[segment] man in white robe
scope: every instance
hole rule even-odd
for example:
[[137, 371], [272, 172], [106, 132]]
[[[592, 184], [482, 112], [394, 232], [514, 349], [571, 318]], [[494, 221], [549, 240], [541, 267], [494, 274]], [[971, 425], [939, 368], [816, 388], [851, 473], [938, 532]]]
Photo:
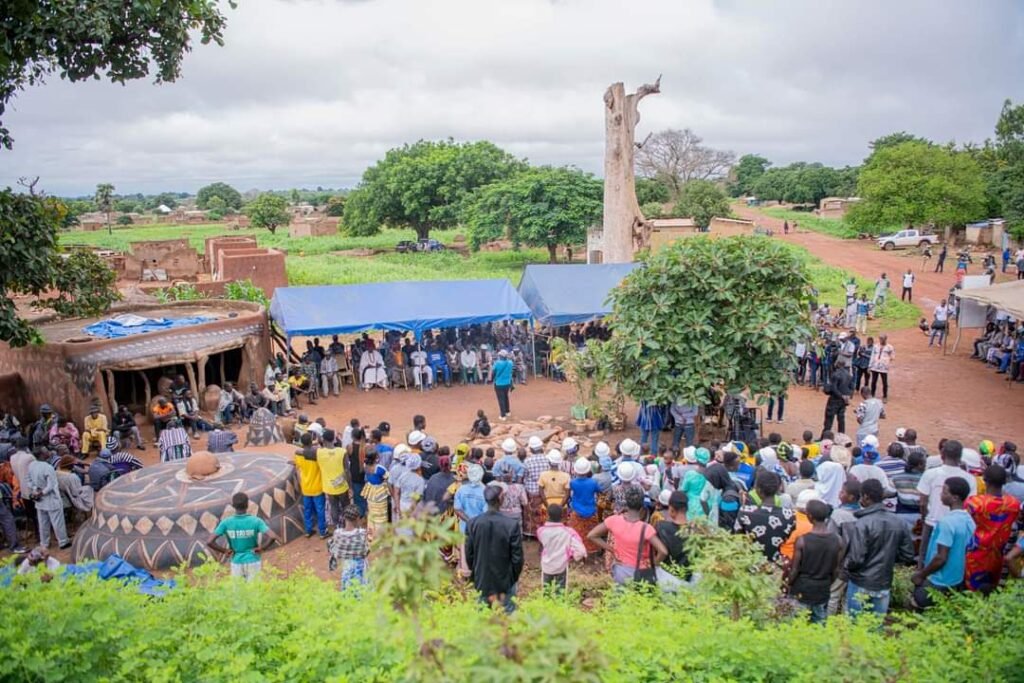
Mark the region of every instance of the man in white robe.
[[320, 376], [321, 388], [320, 395], [324, 397], [328, 396], [328, 390], [331, 389], [333, 394], [337, 397], [340, 393], [340, 376], [338, 362], [335, 356], [331, 351], [330, 347], [320, 363]]
[[375, 385], [383, 389], [388, 388], [386, 371], [383, 358], [380, 353], [375, 348], [364, 350], [360, 358], [360, 365], [359, 370], [361, 383], [365, 391], [368, 391]]
[[425, 376], [428, 389], [433, 387], [434, 377], [433, 369], [428, 363], [428, 354], [418, 345], [416, 350], [409, 355], [413, 366], [414, 381], [417, 388], [420, 388]]

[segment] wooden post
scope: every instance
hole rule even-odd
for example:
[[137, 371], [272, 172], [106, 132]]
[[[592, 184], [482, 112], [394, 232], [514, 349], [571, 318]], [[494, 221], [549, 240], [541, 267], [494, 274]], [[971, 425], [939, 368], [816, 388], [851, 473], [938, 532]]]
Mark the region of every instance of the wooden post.
[[196, 374], [191, 361], [186, 361], [185, 366], [187, 375], [187, 379], [190, 386], [198, 390], [198, 386], [197, 381]]
[[198, 377], [198, 390], [195, 397], [198, 405], [201, 396], [204, 396], [206, 387], [206, 383], [205, 368], [208, 357], [204, 355], [199, 356], [197, 361]]
[[226, 376], [225, 360], [226, 352], [221, 352], [219, 355], [219, 363], [221, 386], [223, 388], [227, 381]]
[[139, 374], [141, 375], [143, 380], [145, 397], [144, 416], [148, 417], [149, 415], [150, 407], [152, 396], [151, 386], [147, 376], [143, 370], [138, 370]]
[[111, 408], [111, 416], [117, 413], [117, 409], [116, 392], [113, 371], [108, 369], [104, 371], [107, 379], [108, 388], [107, 395]]

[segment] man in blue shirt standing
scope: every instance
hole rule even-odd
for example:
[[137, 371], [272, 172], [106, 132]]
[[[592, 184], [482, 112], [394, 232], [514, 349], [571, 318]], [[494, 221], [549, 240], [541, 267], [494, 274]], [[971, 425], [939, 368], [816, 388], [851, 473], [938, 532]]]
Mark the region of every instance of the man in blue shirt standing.
[[923, 567], [913, 575], [912, 581], [916, 587], [913, 594], [913, 601], [918, 608], [925, 609], [934, 604], [929, 590], [945, 593], [963, 587], [967, 546], [974, 534], [976, 525], [969, 513], [963, 509], [965, 499], [971, 494], [970, 487], [966, 479], [954, 476], [946, 480], [941, 495], [941, 502], [951, 510], [939, 520], [930, 536]]
[[498, 360], [494, 362], [492, 370], [493, 382], [497, 398], [499, 408], [500, 418], [503, 422], [507, 420], [507, 416], [510, 412], [509, 395], [512, 386], [514, 366], [507, 351], [501, 350], [498, 354]]

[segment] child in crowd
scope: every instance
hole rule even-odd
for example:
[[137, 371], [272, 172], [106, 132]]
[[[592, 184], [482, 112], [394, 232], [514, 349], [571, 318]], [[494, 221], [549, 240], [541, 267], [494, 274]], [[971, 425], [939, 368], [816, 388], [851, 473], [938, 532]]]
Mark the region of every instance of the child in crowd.
[[476, 419], [472, 425], [469, 436], [470, 439], [478, 437], [487, 437], [491, 431], [491, 427], [488, 419], [485, 413], [482, 409], [479, 409], [476, 414]]
[[358, 526], [360, 511], [357, 505], [348, 505], [343, 512], [344, 527], [336, 529], [328, 544], [331, 567], [340, 566], [341, 573], [340, 586], [342, 591], [353, 585], [364, 585], [368, 584], [367, 561], [369, 546], [367, 538], [367, 530]]
[[560, 590], [565, 590], [567, 586], [568, 568], [571, 560], [584, 560], [587, 554], [582, 538], [575, 530], [562, 524], [563, 508], [558, 504], [552, 504], [547, 507], [548, 521], [537, 529], [537, 538], [541, 546], [540, 560], [542, 572], [542, 584], [546, 586], [551, 585]]

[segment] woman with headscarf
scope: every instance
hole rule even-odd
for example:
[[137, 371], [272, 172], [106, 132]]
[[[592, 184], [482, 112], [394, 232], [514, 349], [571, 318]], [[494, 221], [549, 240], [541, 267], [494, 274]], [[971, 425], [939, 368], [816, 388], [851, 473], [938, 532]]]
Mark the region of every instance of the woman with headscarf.
[[846, 480], [846, 472], [842, 466], [829, 460], [824, 460], [816, 468], [817, 481], [815, 488], [821, 499], [834, 508], [838, 508], [840, 504], [840, 493]]
[[158, 441], [158, 447], [162, 463], [187, 460], [191, 455], [191, 441], [180, 420], [171, 420], [161, 431]]

